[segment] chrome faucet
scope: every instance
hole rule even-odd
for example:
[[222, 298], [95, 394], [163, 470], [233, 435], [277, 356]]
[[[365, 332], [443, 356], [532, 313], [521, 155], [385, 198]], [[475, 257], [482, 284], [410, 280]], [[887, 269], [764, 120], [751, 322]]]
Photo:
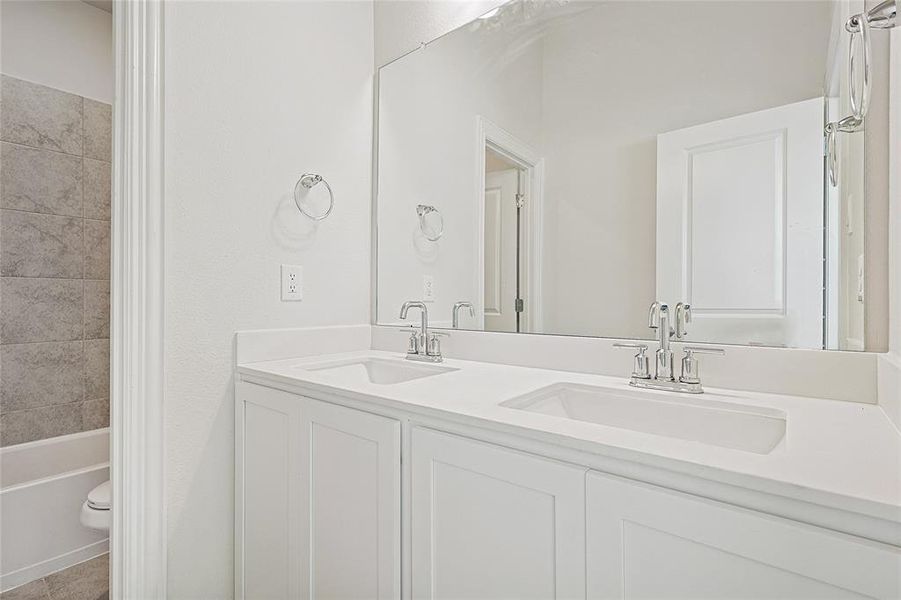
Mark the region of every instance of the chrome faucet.
[[649, 308], [648, 326], [657, 331], [657, 339], [659, 346], [655, 354], [655, 368], [652, 376], [646, 354], [649, 345], [641, 343], [615, 343], [614, 347], [638, 349], [638, 353], [634, 357], [633, 369], [630, 380], [630, 385], [637, 387], [698, 394], [703, 392], [701, 385], [698, 361], [694, 354], [725, 354], [724, 349], [711, 347], [685, 347], [681, 365], [681, 376], [677, 379], [674, 374], [673, 355], [671, 344], [671, 337], [681, 340], [687, 335], [687, 324], [692, 321], [691, 305], [681, 302], [677, 304], [674, 311], [675, 328], [670, 326], [670, 312], [667, 303], [653, 302]]
[[669, 308], [667, 304], [654, 301], [650, 307], [648, 317], [648, 327], [657, 330], [657, 339], [660, 346], [656, 352], [655, 371], [655, 380], [674, 380], [673, 363], [673, 355], [670, 344], [670, 340], [674, 332], [669, 323]]
[[443, 358], [440, 349], [439, 333], [430, 333], [428, 326], [428, 312], [427, 305], [421, 301], [407, 301], [402, 304], [399, 317], [406, 320], [409, 308], [418, 308], [421, 312], [421, 327], [419, 333], [413, 331], [410, 338], [406, 357], [407, 359], [428, 362], [442, 362]]
[[470, 317], [474, 317], [474, 311], [472, 303], [467, 301], [456, 302], [453, 306], [452, 321], [452, 328], [456, 330], [459, 326], [459, 313], [460, 309], [464, 308], [468, 308]]

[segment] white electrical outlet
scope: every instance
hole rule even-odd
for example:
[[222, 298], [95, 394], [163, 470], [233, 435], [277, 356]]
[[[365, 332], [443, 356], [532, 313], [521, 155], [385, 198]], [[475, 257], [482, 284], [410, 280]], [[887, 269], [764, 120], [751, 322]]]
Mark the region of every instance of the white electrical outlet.
[[281, 301], [301, 301], [303, 298], [303, 280], [302, 275], [303, 271], [302, 266], [281, 264]]
[[422, 283], [423, 281], [422, 300], [425, 302], [434, 302], [435, 296], [434, 277], [430, 275], [423, 275]]

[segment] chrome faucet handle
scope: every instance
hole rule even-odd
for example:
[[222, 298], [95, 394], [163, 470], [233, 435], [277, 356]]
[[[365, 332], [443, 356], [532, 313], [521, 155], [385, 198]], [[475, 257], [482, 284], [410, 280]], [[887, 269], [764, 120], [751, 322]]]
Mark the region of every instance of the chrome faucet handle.
[[713, 355], [723, 355], [726, 353], [725, 349], [717, 347], [687, 347], [687, 346], [682, 348], [685, 353], [712, 354]]
[[441, 357], [441, 347], [439, 337], [449, 337], [449, 333], [443, 332], [434, 332], [430, 332], [430, 337], [428, 341], [426, 353], [430, 356], [435, 357]]
[[398, 331], [410, 334], [408, 342], [407, 354], [418, 354], [419, 350], [419, 333], [412, 324], [411, 325], [398, 328]]
[[710, 347], [683, 347], [684, 355], [682, 362], [682, 373], [679, 379], [680, 382], [688, 384], [700, 384], [699, 361], [693, 354], [701, 354], [724, 355], [726, 351], [722, 348]]
[[649, 345], [640, 343], [626, 343], [618, 342], [613, 344], [614, 347], [623, 348], [637, 349], [638, 353], [633, 358], [633, 368], [631, 376], [635, 379], [650, 379], [649, 359], [646, 353]]

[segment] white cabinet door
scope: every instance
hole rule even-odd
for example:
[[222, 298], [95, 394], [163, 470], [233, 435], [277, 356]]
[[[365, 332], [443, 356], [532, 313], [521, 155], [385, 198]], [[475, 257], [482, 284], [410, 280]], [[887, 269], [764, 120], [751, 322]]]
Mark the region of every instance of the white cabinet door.
[[585, 598], [584, 469], [493, 445], [426, 429], [414, 428], [412, 434], [412, 589], [414, 599], [480, 599]]
[[723, 343], [778, 345], [820, 349], [823, 345], [823, 97], [729, 118], [657, 135], [657, 300], [675, 305], [679, 300], [692, 304], [693, 316], [687, 339]]
[[901, 555], [897, 549], [822, 529], [705, 499], [590, 471], [587, 478], [587, 561], [589, 598], [706, 599], [769, 599], [788, 600], [801, 599], [898, 598], [901, 573]]
[[239, 415], [237, 526], [237, 596], [249, 599], [388, 599], [400, 597], [400, 427], [399, 421], [243, 382], [238, 384]]
[[301, 587], [298, 567], [301, 552], [299, 530], [300, 516], [296, 505], [300, 484], [300, 398], [287, 393], [239, 381], [237, 389], [236, 509], [236, 596], [240, 598], [274, 600], [299, 597]]
[[400, 423], [396, 420], [313, 400], [307, 400], [301, 416], [302, 442], [300, 449], [301, 479], [299, 503], [300, 515], [310, 515], [301, 524], [303, 585], [310, 599], [384, 599], [400, 598]]

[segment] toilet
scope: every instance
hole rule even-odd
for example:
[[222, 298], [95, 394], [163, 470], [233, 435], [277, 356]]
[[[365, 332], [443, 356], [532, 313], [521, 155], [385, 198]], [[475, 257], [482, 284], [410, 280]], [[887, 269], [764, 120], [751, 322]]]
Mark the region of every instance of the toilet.
[[82, 525], [88, 528], [106, 531], [110, 530], [110, 511], [111, 489], [110, 481], [106, 481], [93, 489], [89, 492], [87, 499], [83, 504], [80, 518]]

